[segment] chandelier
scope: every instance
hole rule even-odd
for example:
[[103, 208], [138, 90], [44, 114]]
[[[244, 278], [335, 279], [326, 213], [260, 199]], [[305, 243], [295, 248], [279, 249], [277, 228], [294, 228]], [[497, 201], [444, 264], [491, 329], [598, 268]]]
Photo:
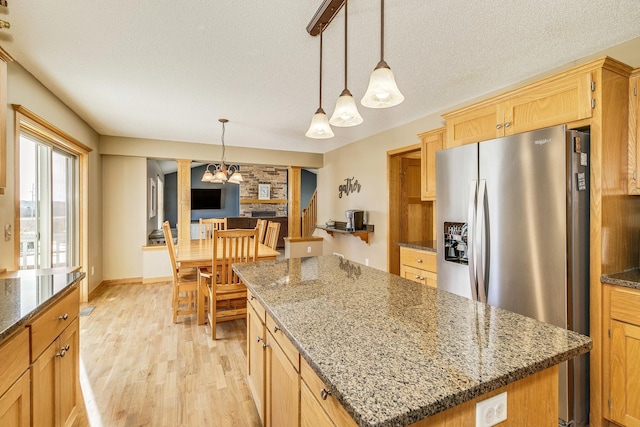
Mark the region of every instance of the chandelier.
[[[225, 124], [229, 120], [222, 118], [218, 121], [222, 123], [222, 135], [221, 139], [222, 145], [222, 155], [220, 164], [216, 164], [212, 163], [208, 164], [201, 180], [202, 182], [219, 183], [223, 183], [227, 182], [237, 184], [243, 181], [242, 176], [239, 171], [240, 170], [239, 165], [227, 165], [225, 162], [225, 144], [224, 140], [225, 130]], [[213, 171], [208, 168], [212, 167]]]

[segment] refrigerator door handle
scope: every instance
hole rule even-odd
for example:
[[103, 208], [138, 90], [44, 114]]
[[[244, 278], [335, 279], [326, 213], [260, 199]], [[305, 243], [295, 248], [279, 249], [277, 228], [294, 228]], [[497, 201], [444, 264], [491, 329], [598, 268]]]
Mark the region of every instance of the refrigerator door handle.
[[477, 293], [478, 285], [476, 274], [476, 270], [474, 253], [475, 241], [474, 242], [476, 227], [475, 228], [476, 216], [477, 188], [477, 181], [472, 179], [469, 189], [468, 219], [467, 226], [467, 251], [469, 275], [472, 299], [475, 301], [479, 298]]
[[475, 256], [476, 260], [476, 272], [478, 287], [477, 292], [478, 296], [477, 300], [484, 303], [487, 303], [487, 290], [485, 284], [485, 273], [486, 261], [483, 256], [483, 253], [486, 245], [488, 244], [489, 238], [487, 231], [485, 215], [486, 205], [486, 180], [480, 180], [478, 194], [478, 199], [476, 211], [477, 220], [476, 227], [476, 239], [474, 243]]

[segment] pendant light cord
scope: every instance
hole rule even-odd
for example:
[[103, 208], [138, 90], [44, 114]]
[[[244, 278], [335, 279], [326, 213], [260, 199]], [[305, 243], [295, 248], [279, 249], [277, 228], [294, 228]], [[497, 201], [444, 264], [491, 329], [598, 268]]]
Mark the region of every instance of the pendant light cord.
[[348, 4], [348, 0], [345, 0], [345, 6], [344, 4], [345, 12], [345, 32], [344, 37], [345, 41], [344, 64], [344, 85], [345, 91], [348, 87], [347, 82], [347, 44], [348, 22], [348, 15], [347, 10]]
[[381, 52], [380, 59], [381, 57], [381, 62], [384, 61], [384, 0], [381, 0]]
[[319, 107], [321, 110], [322, 106], [322, 62], [323, 54], [322, 56], [323, 48], [323, 32], [324, 28], [320, 28], [320, 69], [319, 90]]

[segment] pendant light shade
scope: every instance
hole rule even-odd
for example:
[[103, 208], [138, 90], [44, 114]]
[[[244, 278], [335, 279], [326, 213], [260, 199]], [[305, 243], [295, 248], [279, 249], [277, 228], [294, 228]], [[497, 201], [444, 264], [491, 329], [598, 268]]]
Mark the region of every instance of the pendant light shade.
[[325, 139], [334, 137], [334, 134], [332, 130], [327, 117], [322, 107], [322, 51], [323, 43], [322, 28], [320, 34], [320, 68], [319, 91], [319, 107], [312, 118], [310, 126], [308, 130], [305, 134], [305, 136], [315, 139]]
[[347, 8], [348, 4], [348, 0], [345, 0], [345, 30], [344, 35], [345, 39], [344, 50], [344, 68], [344, 89], [337, 100], [334, 112], [329, 122], [332, 125], [340, 127], [349, 127], [358, 125], [363, 123], [363, 119], [359, 113], [356, 103], [351, 93], [347, 87], [347, 46], [348, 24], [348, 12]]
[[309, 128], [305, 135], [310, 138], [319, 139], [325, 139], [330, 138], [335, 136], [332, 130], [327, 116], [322, 108], [318, 108], [318, 109], [312, 118], [312, 120]]
[[381, 0], [381, 58], [371, 75], [367, 90], [361, 101], [362, 105], [369, 108], [388, 108], [399, 104], [404, 101], [404, 97], [397, 87], [394, 76], [389, 66], [384, 60], [384, 0]]

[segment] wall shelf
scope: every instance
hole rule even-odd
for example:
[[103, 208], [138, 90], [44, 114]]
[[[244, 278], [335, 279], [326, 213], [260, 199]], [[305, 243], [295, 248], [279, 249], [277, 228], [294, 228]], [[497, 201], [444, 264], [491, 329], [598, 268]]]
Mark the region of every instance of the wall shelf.
[[241, 199], [240, 202], [242, 204], [284, 204], [288, 203], [288, 199], [267, 199], [269, 200], [261, 199]]
[[330, 227], [318, 225], [314, 228], [323, 230], [329, 234], [330, 236], [334, 237], [334, 233], [343, 234], [349, 234], [358, 237], [368, 245], [370, 244], [370, 235], [374, 230], [374, 226], [367, 224], [367, 229], [363, 230], [348, 231], [343, 229], [339, 229], [334, 227]]

